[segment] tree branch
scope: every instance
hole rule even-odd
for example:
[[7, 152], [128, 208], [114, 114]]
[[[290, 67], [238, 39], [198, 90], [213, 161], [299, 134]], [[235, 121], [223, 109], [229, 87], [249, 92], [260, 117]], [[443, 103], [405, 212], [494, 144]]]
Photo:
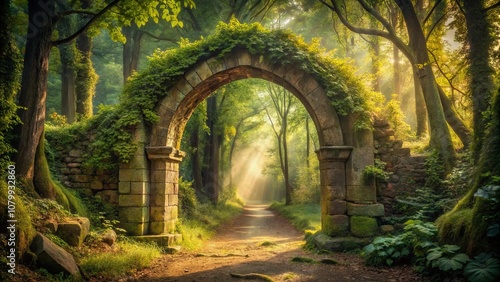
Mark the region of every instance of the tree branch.
[[76, 32], [70, 36], [66, 38], [54, 41], [52, 41], [52, 45], [55, 46], [62, 44], [64, 44], [70, 42], [80, 35], [80, 34], [84, 32], [99, 18], [105, 13], [112, 8], [118, 4], [121, 0], [115, 0], [109, 4], [88, 21], [85, 25]]
[[437, 26], [444, 18], [447, 14], [447, 12], [443, 14], [433, 25], [426, 36], [426, 40], [427, 42], [429, 38], [433, 31]]
[[442, 1], [443, 0], [438, 0], [434, 5], [425, 18], [422, 23], [422, 25], [426, 25], [425, 24], [428, 20], [434, 11], [437, 7]]
[[[356, 33], [362, 34], [379, 36], [387, 39], [393, 43], [407, 58], [413, 64], [415, 60], [413, 55], [408, 46], [399, 38], [394, 34], [396, 33], [391, 33], [376, 29], [372, 29], [357, 27], [351, 24], [344, 16], [340, 11], [335, 0], [331, 0], [332, 5], [327, 4], [324, 0], [319, 1], [328, 7], [335, 12], [343, 24], [350, 30]], [[389, 23], [387, 23], [384, 18], [381, 22], [384, 26]], [[380, 21], [378, 18], [379, 16], [381, 18], [380, 14], [376, 13], [378, 16], [373, 15]], [[392, 27], [391, 26], [391, 30], [394, 31]], [[357, 0], [363, 2], [363, 0]]]
[[439, 64], [437, 58], [434, 53], [430, 50], [428, 49], [429, 54], [434, 58], [434, 61], [436, 66], [439, 71], [447, 81], [451, 89], [456, 91], [460, 93], [465, 96], [466, 94], [462, 91], [453, 85], [453, 81], [447, 76], [442, 68]]
[[496, 3], [489, 7], [487, 7], [483, 10], [487, 12], [490, 10], [500, 7], [500, 1]]

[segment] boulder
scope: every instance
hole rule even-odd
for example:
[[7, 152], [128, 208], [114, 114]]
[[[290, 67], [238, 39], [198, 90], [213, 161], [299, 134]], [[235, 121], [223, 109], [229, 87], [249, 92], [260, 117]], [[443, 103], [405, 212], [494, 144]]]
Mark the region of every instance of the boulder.
[[111, 246], [116, 242], [117, 236], [116, 232], [115, 231], [111, 229], [107, 229], [101, 233], [101, 241], [105, 243], [110, 246]]
[[75, 260], [73, 256], [62, 248], [58, 246], [40, 233], [37, 233], [31, 244], [30, 248], [37, 257], [36, 260], [36, 264], [40, 267], [45, 268], [49, 273], [56, 274], [63, 273], [67, 275], [80, 276], [80, 272]]
[[58, 236], [71, 246], [75, 246], [79, 247], [81, 245], [88, 234], [90, 229], [90, 222], [88, 218], [82, 217], [78, 217], [70, 219], [65, 222], [59, 223], [58, 228], [56, 235]]

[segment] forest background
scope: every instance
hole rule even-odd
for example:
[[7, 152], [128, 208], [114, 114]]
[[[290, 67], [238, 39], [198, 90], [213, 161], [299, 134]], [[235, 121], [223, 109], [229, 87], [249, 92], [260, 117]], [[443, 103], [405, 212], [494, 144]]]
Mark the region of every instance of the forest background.
[[[124, 83], [134, 73], [147, 65], [148, 57], [158, 49], [162, 50], [179, 47], [211, 34], [219, 22], [239, 21], [243, 23], [258, 22], [270, 29], [289, 29], [329, 56], [344, 59], [373, 93], [373, 114], [388, 119], [398, 138], [410, 142], [417, 153], [437, 150], [444, 168], [442, 178], [456, 167], [457, 156], [475, 168], [470, 186], [461, 194], [465, 197], [442, 222], [444, 237], [454, 237], [448, 223], [467, 212], [470, 219], [491, 211], [473, 195], [484, 187], [498, 187], [498, 160], [494, 160], [496, 145], [494, 96], [498, 93], [500, 54], [500, 2], [491, 0], [471, 1], [420, 0], [414, 1], [232, 1], [119, 1], [32, 1], [12, 0], [2, 2], [2, 69], [1, 130], [2, 166], [15, 159], [18, 174], [28, 195], [57, 199], [61, 195], [47, 165], [46, 152], [50, 157], [50, 146], [44, 147], [44, 133], [54, 127], [69, 128], [78, 122], [85, 122], [100, 111], [110, 110], [119, 102]], [[188, 153], [182, 165], [181, 175], [194, 189], [198, 197], [214, 202], [233, 197], [236, 192], [247, 200], [284, 200], [289, 203], [319, 202], [319, 171], [314, 151], [317, 147], [317, 136], [306, 112], [298, 100], [282, 88], [259, 80], [241, 80], [220, 88], [196, 110], [185, 129], [182, 149]], [[481, 231], [470, 229], [461, 245], [474, 250], [471, 244]]]

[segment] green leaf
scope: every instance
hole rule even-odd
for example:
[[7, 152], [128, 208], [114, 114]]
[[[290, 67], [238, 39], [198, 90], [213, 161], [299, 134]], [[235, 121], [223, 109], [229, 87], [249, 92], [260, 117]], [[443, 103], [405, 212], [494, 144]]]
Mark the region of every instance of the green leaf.
[[490, 225], [489, 225], [487, 229], [487, 236], [490, 237], [495, 237], [500, 234], [500, 225], [499, 223], [495, 223]]
[[452, 259], [459, 262], [464, 263], [468, 262], [470, 260], [468, 256], [466, 254], [462, 253], [455, 255]]
[[475, 257], [464, 269], [464, 275], [469, 281], [474, 282], [485, 282], [498, 281], [500, 278], [500, 260], [493, 257], [490, 254], [482, 253]]
[[430, 252], [427, 256], [427, 261], [431, 261], [439, 258], [442, 257], [442, 252]]

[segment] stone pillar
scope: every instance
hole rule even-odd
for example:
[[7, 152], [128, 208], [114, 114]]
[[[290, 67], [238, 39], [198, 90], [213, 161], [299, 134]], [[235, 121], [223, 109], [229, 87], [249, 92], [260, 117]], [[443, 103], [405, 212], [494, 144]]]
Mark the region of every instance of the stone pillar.
[[142, 124], [137, 127], [133, 137], [133, 142], [137, 144], [137, 150], [131, 160], [127, 163], [120, 163], [119, 174], [118, 194], [120, 227], [126, 230], [128, 234], [137, 236], [147, 234], [149, 227], [149, 214], [150, 192], [149, 166], [148, 161], [145, 155], [145, 132]]
[[146, 147], [147, 155], [151, 163], [150, 171], [151, 183], [150, 215], [149, 234], [155, 235], [160, 234], [166, 234], [173, 233], [178, 216], [178, 192], [179, 164], [185, 155], [185, 153], [172, 147], [166, 146], [159, 146], [155, 147]]
[[316, 151], [319, 161], [320, 169], [321, 191], [321, 215], [322, 229], [324, 233], [330, 236], [342, 236], [349, 234], [349, 219], [346, 213], [347, 209], [346, 194], [346, 162], [350, 155], [353, 148], [348, 146], [325, 146]]

